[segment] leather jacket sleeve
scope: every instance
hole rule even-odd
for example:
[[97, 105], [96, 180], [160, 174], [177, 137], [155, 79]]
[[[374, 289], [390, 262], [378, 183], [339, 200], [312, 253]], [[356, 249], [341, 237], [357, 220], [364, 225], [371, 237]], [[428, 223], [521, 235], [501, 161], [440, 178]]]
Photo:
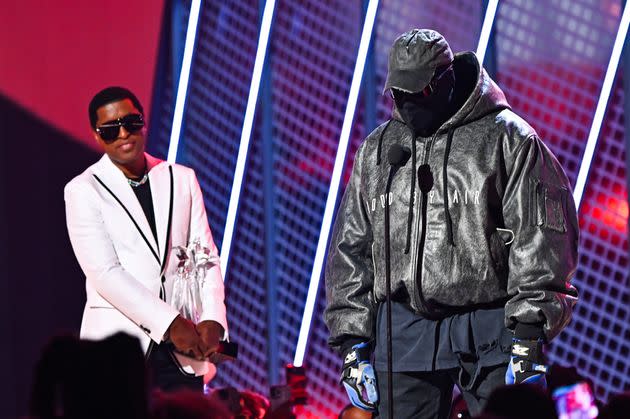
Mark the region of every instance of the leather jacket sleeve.
[[545, 336], [549, 340], [556, 336], [570, 321], [573, 307], [577, 301], [578, 292], [570, 283], [577, 266], [579, 232], [575, 206], [569, 182], [557, 160], [537, 136], [531, 134], [515, 152], [512, 164], [508, 164], [508, 180], [503, 200], [503, 211], [505, 226], [514, 232], [514, 240], [511, 246], [509, 258], [509, 272], [507, 288], [510, 299], [505, 306], [507, 327], [514, 328], [517, 323], [543, 323]]
[[325, 274], [327, 305], [324, 314], [324, 319], [330, 332], [329, 344], [339, 350], [348, 339], [359, 338], [366, 341], [372, 338], [376, 314], [376, 305], [373, 294], [374, 274], [372, 260], [372, 227], [368, 219], [366, 205], [362, 192], [361, 178], [364, 143], [356, 154], [351, 177], [347, 186], [337, 213], [329, 248]]

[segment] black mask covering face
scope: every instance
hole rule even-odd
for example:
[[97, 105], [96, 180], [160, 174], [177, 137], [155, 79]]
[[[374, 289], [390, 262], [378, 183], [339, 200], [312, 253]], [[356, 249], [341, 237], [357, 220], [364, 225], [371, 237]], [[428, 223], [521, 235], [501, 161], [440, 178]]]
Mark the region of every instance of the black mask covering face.
[[432, 136], [444, 122], [453, 115], [452, 104], [455, 78], [452, 69], [438, 79], [434, 86], [432, 93], [426, 96], [421, 93], [409, 93], [393, 89], [396, 106], [406, 125], [410, 127], [414, 133], [414, 137], [420, 136], [425, 137]]

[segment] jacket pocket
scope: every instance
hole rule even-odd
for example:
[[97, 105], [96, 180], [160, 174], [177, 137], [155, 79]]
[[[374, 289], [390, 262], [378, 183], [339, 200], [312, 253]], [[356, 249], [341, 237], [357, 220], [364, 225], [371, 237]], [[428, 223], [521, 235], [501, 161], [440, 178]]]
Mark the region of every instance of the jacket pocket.
[[567, 188], [553, 185], [533, 178], [531, 185], [532, 189], [530, 192], [531, 200], [531, 225], [542, 227], [561, 233], [567, 232], [566, 225], [566, 202], [568, 194]]

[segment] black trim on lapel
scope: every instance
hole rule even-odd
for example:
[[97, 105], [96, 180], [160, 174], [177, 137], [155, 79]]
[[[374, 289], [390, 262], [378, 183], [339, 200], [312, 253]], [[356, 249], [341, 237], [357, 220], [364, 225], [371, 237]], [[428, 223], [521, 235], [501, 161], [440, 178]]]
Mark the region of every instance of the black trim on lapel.
[[121, 201], [105, 184], [96, 174], [93, 174], [94, 178], [104, 187], [119, 204], [127, 214], [132, 222], [151, 251], [157, 262], [160, 263], [159, 257], [155, 250], [151, 245], [146, 237], [133, 217], [129, 211]]
[[170, 236], [172, 224], [173, 205], [174, 197], [174, 179], [172, 166], [169, 166], [170, 182], [170, 193], [169, 212], [167, 226], [165, 246], [163, 258], [161, 265], [162, 272], [164, 272], [166, 264], [169, 246]]
[[166, 302], [166, 297], [164, 285], [165, 281], [165, 277], [164, 275], [166, 268], [167, 256], [168, 254], [170, 237], [172, 222], [173, 207], [174, 195], [174, 183], [173, 168], [169, 164], [170, 184], [170, 191], [169, 212], [167, 224], [166, 237], [164, 248], [164, 252], [163, 259], [161, 265], [161, 272], [160, 279], [161, 277], [160, 298]]

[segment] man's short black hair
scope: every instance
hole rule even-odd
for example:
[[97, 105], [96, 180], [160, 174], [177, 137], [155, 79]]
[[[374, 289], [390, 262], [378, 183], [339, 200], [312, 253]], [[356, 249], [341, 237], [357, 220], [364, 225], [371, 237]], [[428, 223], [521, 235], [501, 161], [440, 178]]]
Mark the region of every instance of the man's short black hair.
[[135, 108], [139, 110], [142, 115], [144, 116], [143, 108], [136, 96], [129, 90], [123, 87], [114, 86], [110, 86], [98, 92], [92, 99], [89, 104], [88, 110], [91, 127], [95, 130], [97, 119], [97, 110], [101, 107], [108, 104], [126, 99], [130, 99]]

